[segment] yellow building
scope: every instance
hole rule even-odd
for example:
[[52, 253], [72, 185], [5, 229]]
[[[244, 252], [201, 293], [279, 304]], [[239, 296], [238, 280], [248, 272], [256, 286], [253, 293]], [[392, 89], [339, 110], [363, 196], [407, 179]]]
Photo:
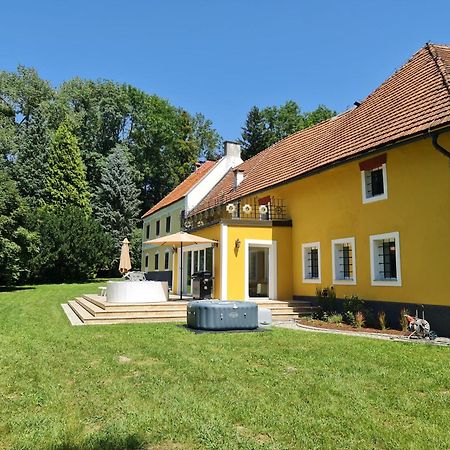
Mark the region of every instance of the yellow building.
[[[160, 281], [167, 281], [171, 287], [173, 283], [174, 263], [173, 252], [171, 248], [151, 245], [145, 242], [149, 240], [178, 232], [183, 228], [186, 215], [196, 207], [199, 203], [224, 176], [230, 169], [242, 163], [240, 156], [240, 147], [236, 143], [227, 141], [224, 145], [224, 155], [219, 161], [208, 161], [197, 165], [196, 170], [165, 197], [143, 215], [143, 233], [141, 270], [147, 273], [149, 278]], [[193, 271], [204, 270], [211, 261], [211, 249], [199, 248], [196, 252], [192, 249], [189, 270]], [[190, 276], [188, 276], [186, 287], [190, 289]]]
[[[327, 121], [289, 136], [228, 172], [190, 212], [184, 225], [189, 232], [218, 240], [218, 246], [207, 251], [214, 277], [214, 297], [225, 300], [314, 298], [316, 289], [333, 285], [339, 298], [354, 294], [397, 316], [401, 306], [425, 305], [427, 317], [440, 334], [450, 333], [450, 107], [450, 47], [428, 44], [363, 101], [356, 103], [354, 108]], [[192, 250], [186, 249], [184, 266], [189, 267], [188, 258], [194, 258]]]

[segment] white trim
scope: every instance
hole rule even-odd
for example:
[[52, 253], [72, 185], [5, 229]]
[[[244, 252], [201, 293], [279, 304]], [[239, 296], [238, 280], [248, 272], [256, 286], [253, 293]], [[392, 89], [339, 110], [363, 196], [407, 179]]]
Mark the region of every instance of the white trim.
[[249, 246], [262, 247], [269, 248], [269, 295], [268, 299], [277, 300], [277, 241], [273, 240], [258, 240], [246, 239], [245, 242], [244, 269], [244, 275], [245, 279], [244, 283], [245, 295], [245, 300], [258, 300], [265, 299], [262, 297], [249, 297]]
[[220, 247], [220, 258], [221, 262], [220, 267], [221, 273], [220, 278], [221, 287], [220, 300], [227, 300], [228, 266], [228, 226], [224, 224], [221, 224]]
[[[321, 253], [320, 242], [313, 242], [311, 243], [306, 243], [302, 244], [302, 273], [303, 283], [320, 284], [321, 282]], [[305, 255], [305, 250], [312, 247], [317, 247], [318, 251], [318, 270], [319, 274], [318, 278], [306, 278]]]
[[181, 249], [179, 246], [177, 249], [177, 290], [176, 292], [179, 296], [180, 294], [180, 289], [182, 289], [181, 282], [181, 260], [182, 254]]
[[239, 157], [225, 154], [201, 179], [187, 192], [184, 198], [186, 214], [188, 213], [203, 200], [206, 196], [225, 175], [231, 169], [243, 163], [243, 160]]
[[[350, 237], [348, 238], [335, 239], [331, 241], [332, 249], [332, 268], [333, 284], [342, 285], [356, 285], [356, 258], [355, 237]], [[337, 279], [336, 274], [336, 260], [337, 256], [335, 250], [335, 246], [341, 244], [351, 244], [352, 260], [352, 267], [353, 279]]]
[[[376, 235], [371, 235], [369, 239], [370, 243], [370, 254], [371, 276], [371, 286], [402, 286], [401, 273], [400, 245], [399, 232], [392, 232]], [[396, 267], [397, 277], [396, 279], [388, 280], [389, 279], [383, 280], [377, 279], [375, 275], [375, 252], [374, 245], [375, 241], [383, 240], [386, 239], [395, 239], [396, 257]]]
[[366, 192], [366, 179], [365, 175], [367, 171], [361, 170], [362, 196], [362, 203], [365, 204], [387, 199], [388, 197], [387, 171], [386, 164], [387, 163], [383, 163], [381, 167], [383, 176], [383, 190], [384, 190], [383, 194], [371, 197], [368, 198]]

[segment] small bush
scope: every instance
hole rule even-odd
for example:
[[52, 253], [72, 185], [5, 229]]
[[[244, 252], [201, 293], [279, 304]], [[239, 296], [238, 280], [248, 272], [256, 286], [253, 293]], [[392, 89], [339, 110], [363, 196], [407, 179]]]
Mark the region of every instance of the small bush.
[[408, 332], [408, 321], [405, 316], [406, 315], [410, 315], [410, 313], [408, 309], [406, 308], [402, 308], [400, 312], [400, 320], [399, 320], [402, 331], [406, 332], [407, 330]]
[[355, 314], [351, 311], [346, 311], [343, 315], [344, 322], [352, 326], [356, 326], [355, 319]]
[[359, 298], [357, 295], [352, 295], [350, 296], [345, 296], [344, 300], [343, 307], [345, 311], [349, 311], [355, 314], [359, 311], [360, 311], [364, 310], [364, 306], [365, 304], [364, 300]]
[[333, 286], [320, 289], [321, 288], [316, 289], [316, 296], [318, 303], [319, 307], [323, 313], [327, 313], [328, 316], [333, 313], [337, 309], [336, 298], [336, 294], [334, 290]]
[[364, 314], [362, 311], [358, 311], [355, 315], [355, 324], [356, 328], [362, 328], [365, 324], [366, 319]]
[[388, 327], [386, 326], [387, 322], [386, 315], [384, 311], [380, 311], [378, 315], [378, 320], [381, 330], [384, 330]]
[[340, 314], [335, 313], [329, 316], [328, 315], [327, 321], [328, 323], [341, 324], [343, 320], [343, 316]]

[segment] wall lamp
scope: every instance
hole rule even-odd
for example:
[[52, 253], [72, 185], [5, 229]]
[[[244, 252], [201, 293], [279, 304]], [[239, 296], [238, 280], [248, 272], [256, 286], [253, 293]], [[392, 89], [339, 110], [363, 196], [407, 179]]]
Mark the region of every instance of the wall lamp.
[[241, 242], [239, 238], [238, 237], [235, 241], [235, 249], [239, 249], [241, 245]]

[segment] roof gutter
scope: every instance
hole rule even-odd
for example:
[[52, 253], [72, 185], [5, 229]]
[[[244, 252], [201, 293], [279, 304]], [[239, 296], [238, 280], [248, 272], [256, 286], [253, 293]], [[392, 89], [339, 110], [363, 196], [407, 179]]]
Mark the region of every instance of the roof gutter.
[[450, 159], [450, 151], [441, 146], [438, 142], [438, 139], [440, 135], [442, 132], [431, 133], [432, 139], [432, 144], [434, 148], [445, 156]]

